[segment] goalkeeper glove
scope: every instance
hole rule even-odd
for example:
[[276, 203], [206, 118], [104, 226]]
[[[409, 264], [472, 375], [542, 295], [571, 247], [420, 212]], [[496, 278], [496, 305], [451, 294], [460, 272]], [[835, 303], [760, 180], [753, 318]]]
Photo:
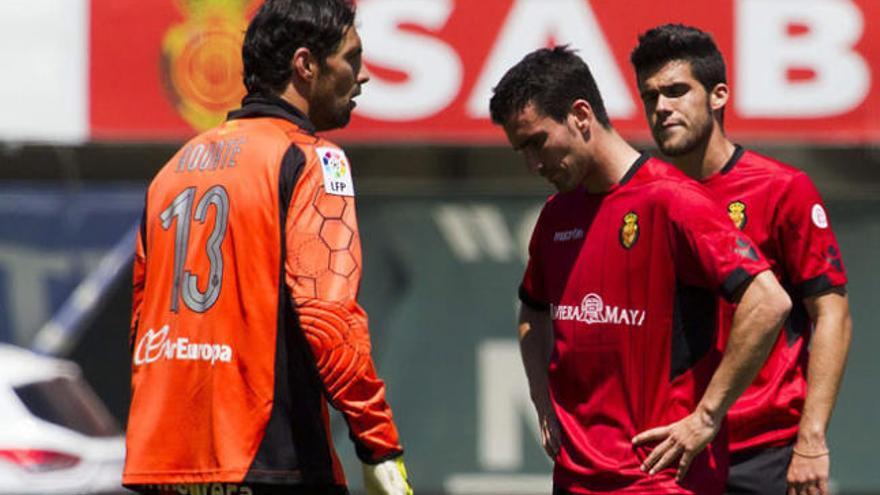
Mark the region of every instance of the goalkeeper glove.
[[367, 495], [412, 495], [413, 492], [408, 481], [406, 470], [402, 455], [394, 459], [384, 461], [374, 465], [362, 463], [363, 469], [363, 477]]

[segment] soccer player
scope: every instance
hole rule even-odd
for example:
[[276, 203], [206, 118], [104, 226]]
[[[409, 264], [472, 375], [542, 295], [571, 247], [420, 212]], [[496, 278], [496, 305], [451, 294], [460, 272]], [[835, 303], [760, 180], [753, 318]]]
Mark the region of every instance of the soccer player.
[[354, 25], [355, 7], [346, 0], [266, 0], [249, 25], [243, 44], [244, 80], [248, 93], [239, 109], [230, 113], [227, 121], [187, 142], [150, 182], [136, 251], [131, 345], [133, 354], [132, 399], [127, 435], [127, 454], [123, 484], [142, 493], [305, 494], [348, 494], [344, 474], [335, 453], [328, 423], [328, 403], [342, 413], [363, 466], [365, 485], [369, 494], [410, 495], [396, 427], [371, 357], [366, 313], [356, 301], [362, 262], [350, 165], [342, 149], [315, 133], [346, 126], [367, 74], [361, 63], [361, 42]]
[[[566, 46], [534, 51], [503, 75], [490, 102], [492, 121], [503, 126], [512, 147], [523, 154], [528, 164], [560, 190], [546, 202], [535, 227], [529, 249], [529, 260], [520, 290], [521, 308], [519, 331], [522, 354], [532, 398], [539, 417], [545, 449], [554, 460], [554, 494], [654, 493], [703, 494], [722, 493], [726, 474], [726, 442], [714, 441], [727, 410], [760, 368], [791, 303], [748, 238], [737, 231], [700, 186], [669, 165], [636, 151], [616, 133], [608, 118], [598, 88], [586, 64]], [[738, 304], [728, 348], [723, 355], [713, 344], [715, 327], [715, 296], [719, 293]]]
[[[729, 411], [732, 462], [728, 489], [730, 493], [805, 494], [826, 493], [830, 466], [825, 434], [842, 377], [851, 336], [851, 318], [845, 289], [846, 277], [839, 249], [820, 195], [805, 173], [732, 143], [724, 134], [723, 115], [730, 91], [726, 81], [724, 60], [710, 35], [695, 28], [681, 25], [664, 25], [644, 32], [631, 56], [648, 123], [658, 147], [678, 168], [707, 187], [737, 227], [755, 241], [795, 305], [766, 363], [755, 380]], [[722, 319], [722, 334], [726, 334], [733, 308], [728, 305], [726, 317]]]

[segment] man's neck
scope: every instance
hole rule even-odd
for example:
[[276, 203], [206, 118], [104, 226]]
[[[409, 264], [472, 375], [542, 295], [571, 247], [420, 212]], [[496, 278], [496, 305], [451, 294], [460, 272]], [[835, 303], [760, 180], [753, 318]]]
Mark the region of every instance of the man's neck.
[[302, 94], [301, 90], [299, 90], [292, 84], [288, 84], [284, 92], [279, 95], [278, 96], [302, 112], [304, 115], [309, 116], [310, 107], [309, 102]]
[[597, 131], [593, 137], [596, 141], [592, 143], [591, 164], [588, 175], [584, 179], [583, 184], [589, 193], [601, 193], [607, 191], [613, 186], [621, 181], [635, 161], [642, 155], [628, 143], [613, 129]]
[[717, 127], [712, 133], [707, 141], [689, 153], [680, 156], [670, 157], [670, 161], [683, 172], [690, 177], [697, 180], [704, 180], [719, 172], [723, 168], [735, 151], [735, 146]]

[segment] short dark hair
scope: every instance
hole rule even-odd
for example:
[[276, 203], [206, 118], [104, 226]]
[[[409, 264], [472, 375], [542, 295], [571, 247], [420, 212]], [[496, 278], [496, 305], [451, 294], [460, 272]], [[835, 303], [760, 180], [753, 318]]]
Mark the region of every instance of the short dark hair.
[[244, 83], [248, 93], [277, 94], [283, 91], [293, 75], [290, 62], [296, 50], [301, 47], [308, 48], [322, 64], [338, 47], [348, 29], [353, 26], [355, 15], [355, 5], [349, 0], [266, 0], [248, 26], [242, 49], [244, 72]]
[[530, 103], [534, 104], [537, 110], [558, 122], [562, 122], [568, 114], [574, 101], [581, 99], [588, 101], [599, 123], [606, 128], [612, 127], [599, 90], [588, 65], [566, 45], [550, 48], [538, 49], [528, 54], [518, 63], [507, 71], [494, 89], [490, 104], [491, 119], [495, 124], [504, 125], [517, 113], [521, 111]]
[[639, 36], [638, 44], [629, 57], [639, 79], [652, 73], [671, 61], [680, 60], [689, 62], [692, 74], [709, 93], [718, 83], [727, 83], [725, 62], [711, 35], [694, 27], [681, 24], [666, 24], [649, 30]]

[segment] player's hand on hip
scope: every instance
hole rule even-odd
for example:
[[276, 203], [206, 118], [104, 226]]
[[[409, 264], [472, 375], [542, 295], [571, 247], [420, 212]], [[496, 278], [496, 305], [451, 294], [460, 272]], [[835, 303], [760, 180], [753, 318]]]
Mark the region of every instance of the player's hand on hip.
[[396, 458], [384, 461], [375, 465], [362, 463], [364, 484], [367, 495], [413, 495], [402, 456]]
[[672, 424], [651, 429], [638, 434], [633, 439], [633, 444], [657, 443], [643, 463], [640, 469], [652, 475], [669, 466], [678, 459], [676, 480], [681, 481], [686, 474], [693, 460], [716, 435], [720, 426], [720, 422], [716, 422], [706, 413], [698, 410], [686, 417]]
[[538, 412], [541, 434], [542, 445], [545, 451], [550, 458], [555, 460], [559, 453], [561, 442], [561, 427], [555, 412], [551, 406], [543, 411]]
[[830, 468], [830, 455], [827, 448], [823, 444], [821, 448], [807, 447], [798, 442], [794, 448], [794, 452], [787, 473], [787, 480], [788, 486], [787, 495], [825, 495], [829, 494], [828, 483]]

